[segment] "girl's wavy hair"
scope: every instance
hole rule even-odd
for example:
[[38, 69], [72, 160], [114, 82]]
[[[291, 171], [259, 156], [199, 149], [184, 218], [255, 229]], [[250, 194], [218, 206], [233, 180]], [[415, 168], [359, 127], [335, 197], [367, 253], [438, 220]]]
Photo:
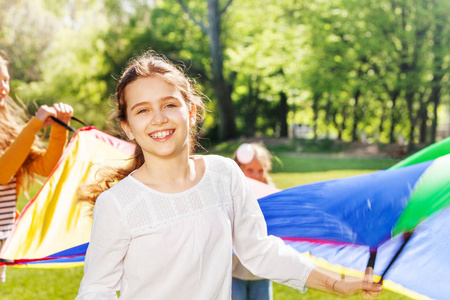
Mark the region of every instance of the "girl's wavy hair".
[[[205, 108], [203, 100], [203, 95], [197, 90], [197, 86], [195, 81], [187, 76], [184, 71], [184, 66], [180, 65], [176, 65], [170, 61], [164, 56], [153, 51], [148, 51], [137, 57], [131, 59], [122, 74], [117, 85], [114, 97], [115, 103], [115, 109], [112, 114], [111, 119], [118, 123], [128, 121], [127, 114], [126, 89], [128, 85], [140, 78], [156, 77], [162, 79], [166, 83], [177, 88], [181, 94], [188, 107], [191, 109], [193, 104], [196, 108], [196, 118], [195, 127], [191, 128], [189, 140], [190, 144], [190, 152], [192, 153], [198, 142], [198, 130], [200, 125], [203, 121]], [[134, 141], [130, 141], [136, 145], [135, 152], [128, 165], [122, 168], [104, 168], [96, 174], [95, 183], [83, 186], [80, 190], [79, 195], [79, 200], [87, 202], [94, 205], [97, 198], [101, 193], [111, 187], [120, 180], [124, 178], [144, 164], [144, 158], [141, 147]], [[126, 139], [126, 135], [121, 129], [121, 136]], [[122, 127], [118, 124], [116, 124], [117, 129]]]
[[[5, 151], [18, 136], [25, 124], [25, 120], [29, 119], [28, 110], [25, 104], [18, 99], [15, 101], [8, 95], [6, 98], [5, 105], [0, 108], [0, 155]], [[21, 166], [16, 174], [17, 185], [26, 191], [35, 180], [35, 174], [30, 169], [30, 164], [44, 151], [41, 142], [36, 138], [25, 161]], [[0, 52], [0, 66], [8, 66], [8, 62], [4, 56]]]

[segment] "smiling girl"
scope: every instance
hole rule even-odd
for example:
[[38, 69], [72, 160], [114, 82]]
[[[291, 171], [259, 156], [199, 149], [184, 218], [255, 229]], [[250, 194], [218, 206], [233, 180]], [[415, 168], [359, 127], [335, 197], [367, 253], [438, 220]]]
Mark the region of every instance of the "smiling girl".
[[233, 160], [213, 155], [202, 156], [191, 154], [195, 141], [195, 127], [203, 118], [203, 107], [202, 99], [193, 87], [193, 82], [178, 68], [163, 57], [151, 51], [131, 61], [123, 73], [116, 90], [117, 116], [128, 139], [136, 143], [136, 150], [134, 159], [128, 168], [118, 170], [114, 175], [103, 178], [107, 183], [99, 188], [104, 191], [97, 197], [99, 190], [91, 190], [90, 200], [94, 202], [92, 234], [85, 262], [85, 274], [82, 280], [77, 299], [117, 299], [116, 291], [120, 291], [120, 299], [144, 299], [231, 299], [231, 260], [233, 248], [243, 264], [255, 274], [304, 291], [307, 286], [348, 295], [362, 290], [378, 292], [381, 288], [370, 282], [359, 280], [351, 282], [342, 281], [326, 275], [307, 258], [283, 243], [281, 239], [267, 235], [266, 224], [256, 199], [242, 172]]

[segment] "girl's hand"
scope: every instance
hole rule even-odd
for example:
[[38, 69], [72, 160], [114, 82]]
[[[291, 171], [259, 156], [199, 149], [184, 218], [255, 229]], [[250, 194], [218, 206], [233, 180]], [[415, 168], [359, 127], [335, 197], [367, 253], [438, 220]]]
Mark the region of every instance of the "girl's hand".
[[[380, 295], [381, 291], [377, 292], [366, 290], [363, 289], [362, 294], [363, 297], [367, 299], [374, 299], [378, 297]], [[364, 281], [370, 284], [371, 283], [373, 282], [373, 269], [372, 267], [368, 267], [365, 272]], [[381, 288], [381, 284], [376, 284], [379, 285]]]
[[73, 115], [73, 109], [70, 105], [62, 103], [55, 103], [53, 106], [53, 107], [56, 111], [56, 117], [65, 123], [68, 124], [70, 120]]
[[373, 282], [373, 269], [371, 268], [366, 269], [366, 273], [364, 279], [353, 277], [347, 277], [344, 279], [337, 279], [338, 274], [319, 268], [314, 268], [307, 280], [306, 285], [312, 288], [316, 288], [322, 290], [332, 293], [336, 293], [345, 296], [352, 295], [361, 292], [364, 298], [375, 298], [379, 296], [382, 291], [382, 285]]
[[361, 291], [364, 298], [369, 298], [373, 299], [378, 297], [382, 291], [382, 286], [379, 284], [367, 281], [365, 279], [361, 281], [347, 281], [339, 280], [334, 284], [333, 291], [341, 295], [352, 295]]
[[35, 115], [35, 117], [42, 121], [44, 125], [43, 124], [44, 127], [52, 123], [50, 116], [56, 117], [57, 115], [57, 113], [54, 107], [49, 107], [46, 105], [41, 105]]

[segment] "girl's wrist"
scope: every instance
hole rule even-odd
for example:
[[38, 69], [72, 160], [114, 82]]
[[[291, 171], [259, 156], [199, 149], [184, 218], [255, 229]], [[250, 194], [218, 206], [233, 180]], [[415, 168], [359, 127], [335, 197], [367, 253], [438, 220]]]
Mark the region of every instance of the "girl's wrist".
[[337, 294], [341, 294], [338, 292], [338, 284], [340, 284], [341, 280], [337, 280], [333, 283], [332, 287], [332, 291]]
[[333, 293], [337, 293], [338, 295], [337, 286], [339, 281], [340, 283], [340, 280], [335, 279], [328, 277], [327, 276], [325, 283], [325, 289], [329, 292]]
[[44, 122], [35, 116], [33, 116], [28, 123], [31, 127], [36, 129], [36, 131], [38, 131], [44, 127]]

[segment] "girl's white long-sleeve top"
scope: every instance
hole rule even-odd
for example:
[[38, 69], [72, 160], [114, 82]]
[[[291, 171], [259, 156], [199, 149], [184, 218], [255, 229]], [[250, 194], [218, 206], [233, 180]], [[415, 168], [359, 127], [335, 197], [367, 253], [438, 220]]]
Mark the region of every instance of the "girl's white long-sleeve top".
[[231, 300], [231, 262], [233, 249], [243, 264], [254, 274], [304, 291], [306, 281], [314, 266], [311, 260], [285, 244], [281, 239], [267, 235], [266, 223], [253, 192], [240, 169], [233, 160], [215, 155], [203, 156], [205, 164], [205, 173], [197, 185], [183, 192], [172, 194], [158, 192], [140, 182], [130, 175], [99, 196], [93, 211], [94, 217], [91, 238], [85, 261], [85, 273], [81, 283], [77, 300], [89, 300], [117, 299], [116, 291], [120, 291], [120, 300], [137, 300], [160, 299]]

